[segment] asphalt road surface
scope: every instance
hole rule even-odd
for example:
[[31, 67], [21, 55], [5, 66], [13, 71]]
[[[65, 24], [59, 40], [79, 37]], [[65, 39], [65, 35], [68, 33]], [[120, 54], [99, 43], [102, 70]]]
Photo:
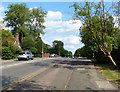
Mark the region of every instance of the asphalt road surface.
[[[91, 60], [89, 60], [85, 58], [74, 59], [70, 58], [52, 58], [42, 59], [36, 58], [35, 60], [25, 61], [14, 61], [1, 63], [3, 64], [2, 68], [2, 85], [3, 89], [7, 87], [8, 90], [118, 90], [117, 86], [106, 80], [98, 71], [94, 66]], [[13, 85], [10, 85], [11, 84]]]
[[7, 86], [15, 81], [23, 78], [27, 75], [32, 73], [45, 67], [47, 67], [51, 64], [55, 62], [57, 62], [55, 61], [61, 59], [59, 58], [35, 58], [34, 60], [24, 61], [13, 60], [11, 61], [1, 61], [2, 63], [2, 67], [1, 65], [0, 70], [2, 70], [2, 76], [0, 76], [1, 77], [0, 79], [2, 79], [2, 88], [6, 87]]

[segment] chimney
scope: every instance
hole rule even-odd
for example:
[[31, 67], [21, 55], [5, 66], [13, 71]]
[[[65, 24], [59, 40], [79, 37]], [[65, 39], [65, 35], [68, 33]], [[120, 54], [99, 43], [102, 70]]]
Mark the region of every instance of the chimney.
[[19, 36], [19, 35], [20, 34], [16, 33], [15, 38], [15, 46], [16, 44], [19, 48], [20, 47]]

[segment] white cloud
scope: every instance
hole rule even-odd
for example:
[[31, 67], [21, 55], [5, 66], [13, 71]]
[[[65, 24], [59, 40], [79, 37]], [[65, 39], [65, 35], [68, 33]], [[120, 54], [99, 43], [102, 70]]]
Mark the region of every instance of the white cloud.
[[81, 41], [80, 37], [72, 35], [68, 35], [70, 36], [62, 37], [53, 37], [52, 41], [57, 40], [63, 41], [65, 44], [70, 45], [75, 45], [80, 44], [80, 39]]
[[64, 37], [63, 40], [66, 44], [79, 44], [80, 42], [80, 37], [71, 35], [70, 36]]
[[62, 19], [62, 15], [63, 16], [61, 12], [59, 11], [56, 12], [52, 11], [48, 11], [47, 16], [45, 20], [48, 21], [49, 20]]
[[[80, 37], [76, 36], [72, 35], [74, 34], [77, 34], [77, 36], [79, 32], [79, 28], [82, 26], [82, 22], [79, 20], [71, 20], [73, 19], [68, 20], [64, 21], [66, 20], [62, 20], [63, 15], [62, 14], [62, 13], [58, 11], [56, 12], [52, 11], [48, 11], [47, 18], [46, 16], [44, 25], [46, 26], [46, 31], [49, 31], [51, 33], [51, 37], [48, 36], [43, 38], [49, 43], [51, 43], [55, 40], [59, 40], [63, 42], [64, 44], [64, 48], [68, 50], [73, 52], [73, 54], [75, 50], [81, 46], [83, 46], [80, 41], [81, 41]], [[71, 36], [71, 32], [73, 32], [73, 33]], [[63, 34], [66, 33], [67, 33], [67, 35]]]
[[77, 48], [73, 45], [65, 45], [64, 48], [67, 49], [74, 49]]
[[50, 20], [52, 21], [47, 21], [43, 24], [47, 27], [45, 28], [49, 30], [50, 29], [55, 29], [56, 27], [56, 32], [63, 32], [61, 33], [66, 32], [70, 32], [75, 31], [73, 32], [78, 32], [80, 27], [82, 26], [82, 22], [80, 20], [76, 20], [76, 22], [72, 21], [74, 20], [62, 21], [63, 20], [56, 21]]
[[[48, 20], [44, 19], [46, 20], [44, 24], [45, 25], [47, 30], [52, 30], [52, 29], [56, 31], [56, 32], [62, 33], [66, 32], [70, 32], [75, 31], [73, 32], [78, 32], [80, 27], [82, 26], [82, 22], [79, 20], [70, 20], [66, 21], [58, 20], [57, 21], [53, 19], [49, 20], [51, 19]], [[56, 30], [55, 29], [56, 27]]]
[[66, 31], [62, 28], [61, 28], [57, 30], [55, 31], [57, 32], [64, 32]]
[[60, 28], [62, 24], [62, 21], [47, 21], [43, 24], [47, 27], [45, 28], [48, 29]]

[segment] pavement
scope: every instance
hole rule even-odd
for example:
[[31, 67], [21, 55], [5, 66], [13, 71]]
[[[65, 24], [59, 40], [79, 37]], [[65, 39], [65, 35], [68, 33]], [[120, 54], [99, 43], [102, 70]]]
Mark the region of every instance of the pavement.
[[[40, 72], [34, 76], [30, 78], [26, 78], [25, 80], [21, 82], [19, 80], [19, 83], [13, 87], [12, 86], [8, 89], [11, 90], [92, 90], [90, 91], [103, 90], [101, 91], [114, 90], [112, 91], [116, 92], [118, 91], [118, 87], [114, 84], [113, 84], [109, 81], [104, 78], [101, 74], [97, 68], [95, 68], [91, 60], [89, 60], [85, 58], [81, 58], [79, 59], [63, 59], [55, 60], [58, 62], [53, 63], [51, 67], [47, 68], [46, 69], [45, 71], [41, 72]], [[34, 75], [33, 73], [32, 75]]]

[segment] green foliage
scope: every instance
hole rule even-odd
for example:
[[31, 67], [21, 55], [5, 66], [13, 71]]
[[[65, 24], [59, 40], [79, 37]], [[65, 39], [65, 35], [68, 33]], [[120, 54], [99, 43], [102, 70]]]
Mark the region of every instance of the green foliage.
[[36, 54], [37, 50], [35, 47], [32, 47], [28, 50], [34, 54]]
[[54, 41], [53, 42], [53, 49], [55, 54], [61, 55], [62, 53], [60, 52], [64, 50], [63, 45], [64, 47], [64, 43], [61, 41], [56, 40]]
[[2, 40], [6, 38], [13, 39], [14, 39], [14, 35], [12, 34], [10, 30], [0, 29], [0, 33], [2, 33]]
[[18, 55], [19, 52], [23, 50], [17, 46], [12, 42], [8, 42], [8, 46], [6, 47], [10, 47], [9, 48], [12, 52], [14, 55]]
[[117, 48], [118, 47], [117, 38], [118, 29], [116, 28], [115, 27], [115, 23], [114, 23], [112, 15], [110, 15], [109, 10], [108, 12], [105, 8], [104, 2], [102, 1], [97, 4], [95, 4], [91, 2], [85, 2], [85, 5], [82, 7], [79, 5], [75, 3], [74, 6], [73, 4], [76, 19], [81, 19], [83, 23], [83, 25], [80, 30], [80, 34], [82, 38], [82, 42], [89, 47], [90, 47], [90, 49], [94, 52], [101, 50], [104, 54], [104, 55], [108, 57], [112, 63], [116, 66], [116, 64], [113, 59], [109, 57], [111, 57], [111, 50], [112, 52], [113, 48]]
[[29, 50], [31, 47], [35, 47], [35, 40], [33, 36], [29, 35], [23, 38], [23, 42], [20, 44], [22, 44], [22, 48], [25, 50]]
[[7, 23], [7, 26], [13, 28], [12, 30], [13, 34], [18, 33], [19, 33], [20, 37], [19, 39], [21, 44], [21, 41], [22, 43], [24, 37], [30, 34], [31, 35], [33, 35], [35, 37], [39, 37], [40, 34], [44, 34], [43, 29], [46, 27], [42, 24], [44, 23], [44, 18], [46, 14], [46, 12], [41, 9], [43, 8], [37, 8], [29, 9], [26, 5], [25, 3], [22, 3], [18, 4], [11, 4], [8, 6], [8, 10], [4, 12], [6, 13], [5, 14], [6, 18], [5, 16], [4, 21], [8, 22]]
[[13, 29], [12, 32], [15, 34], [17, 31], [20, 35], [20, 43], [23, 36], [24, 35], [25, 35], [26, 30], [25, 26], [26, 28], [26, 24], [25, 21], [26, 23], [29, 19], [29, 12], [27, 7], [26, 4], [22, 4], [24, 3], [20, 4], [10, 4], [8, 7], [8, 11], [5, 11], [5, 16], [7, 17], [3, 18], [5, 19], [3, 20], [7, 22], [7, 26], [10, 27], [14, 28]]
[[38, 55], [42, 55], [42, 47], [43, 43], [40, 37], [36, 39], [35, 47], [37, 50], [37, 52], [36, 52]]
[[12, 54], [17, 55], [21, 50], [22, 52], [22, 49], [15, 45], [14, 42], [3, 41], [2, 46], [4, 47], [2, 48], [7, 47], [8, 47], [11, 52], [12, 50]]
[[83, 47], [76, 50], [74, 56], [80, 57], [79, 56], [91, 58], [93, 57], [93, 52], [90, 48], [90, 47], [86, 45], [87, 46], [83, 46]]
[[64, 49], [64, 43], [61, 41], [56, 40], [54, 41], [53, 42], [53, 47], [49, 48], [50, 54], [54, 53], [63, 57], [68, 56], [68, 55], [71, 56], [72, 54], [72, 52]]
[[37, 49], [35, 45], [37, 44], [35, 43], [37, 43], [35, 38], [33, 37], [35, 36], [29, 35], [25, 37], [24, 38], [22, 44], [22, 48], [25, 50], [29, 50], [30, 51], [34, 54], [36, 54], [38, 49]]
[[10, 40], [14, 40], [15, 39], [11, 32], [12, 31], [2, 29], [1, 31], [2, 33], [2, 40], [3, 38], [2, 45], [2, 59], [11, 59], [15, 58], [18, 54], [19, 51], [22, 51], [22, 49], [15, 45], [13, 41], [6, 41], [5, 38], [6, 38]]
[[46, 53], [50, 53], [50, 51], [49, 51], [51, 47], [50, 46], [50, 45], [43, 43], [43, 52]]
[[29, 17], [30, 21], [28, 23], [28, 27], [29, 25], [28, 30], [30, 30], [30, 34], [34, 35], [35, 37], [39, 37], [40, 33], [43, 34], [44, 34], [43, 29], [46, 27], [43, 25], [44, 21], [44, 17], [46, 16], [46, 12], [41, 9], [43, 8], [34, 8], [29, 11], [30, 12], [30, 16]]
[[119, 74], [120, 76], [120, 71], [117, 70], [113, 65], [107, 64], [108, 65], [103, 64], [101, 65], [97, 65], [97, 67], [99, 67], [103, 76], [108, 80], [112, 80], [110, 81], [113, 82], [117, 84], [118, 85], [120, 85], [120, 79]]
[[11, 59], [15, 58], [14, 54], [12, 52], [9, 47], [2, 47], [2, 59]]

